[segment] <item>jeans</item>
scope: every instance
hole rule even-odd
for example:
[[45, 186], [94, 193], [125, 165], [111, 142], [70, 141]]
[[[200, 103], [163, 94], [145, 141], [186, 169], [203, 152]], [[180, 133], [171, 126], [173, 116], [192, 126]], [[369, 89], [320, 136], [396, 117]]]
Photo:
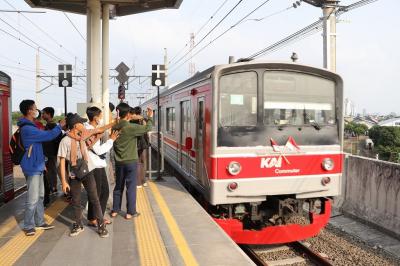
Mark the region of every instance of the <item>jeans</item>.
[[[104, 215], [107, 203], [109, 196], [109, 186], [106, 172], [105, 168], [97, 168], [93, 170], [93, 173], [96, 185], [97, 193], [100, 203], [102, 214]], [[89, 221], [95, 219], [94, 214], [94, 205], [90, 202], [89, 201], [88, 208], [88, 213], [87, 217]]]
[[127, 189], [126, 193], [127, 205], [127, 213], [132, 215], [136, 213], [136, 183], [137, 163], [136, 163], [122, 164], [116, 164], [116, 176], [115, 187], [113, 193], [113, 212], [117, 212], [121, 210], [121, 207], [123, 192], [126, 184]]
[[102, 215], [99, 199], [97, 193], [96, 185], [92, 171], [88, 175], [83, 178], [83, 180], [71, 179], [70, 186], [70, 191], [72, 198], [72, 204], [74, 211], [75, 221], [78, 225], [82, 226], [82, 217], [81, 194], [81, 189], [82, 183], [86, 191], [89, 201], [93, 206], [93, 211], [94, 217], [97, 221], [99, 226], [103, 224], [103, 213]]
[[45, 223], [44, 220], [44, 208], [43, 203], [44, 195], [44, 191], [43, 174], [39, 174], [41, 175], [26, 176], [27, 189], [25, 210], [24, 217], [24, 229], [27, 230], [35, 228], [35, 226], [39, 226]]

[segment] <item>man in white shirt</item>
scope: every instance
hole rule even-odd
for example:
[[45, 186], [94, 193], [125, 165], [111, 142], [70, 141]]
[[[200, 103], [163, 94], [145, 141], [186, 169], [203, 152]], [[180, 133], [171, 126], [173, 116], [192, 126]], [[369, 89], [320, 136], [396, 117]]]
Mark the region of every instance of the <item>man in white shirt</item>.
[[[103, 215], [104, 215], [109, 195], [109, 185], [106, 172], [107, 163], [106, 160], [106, 153], [110, 151], [113, 146], [114, 141], [118, 138], [119, 134], [118, 130], [111, 133], [110, 138], [106, 142], [102, 143], [101, 136], [94, 136], [87, 142], [88, 150], [88, 155], [89, 159], [88, 163], [89, 169], [94, 169], [93, 172], [95, 179], [97, 190], [98, 195]], [[86, 113], [90, 122], [84, 124], [86, 129], [94, 129], [103, 124], [103, 115], [101, 109], [94, 106], [87, 108]], [[97, 227], [97, 223], [96, 219], [94, 215], [94, 207], [89, 201], [88, 210], [88, 225], [91, 226]], [[104, 224], [109, 224], [112, 222], [104, 218]]]

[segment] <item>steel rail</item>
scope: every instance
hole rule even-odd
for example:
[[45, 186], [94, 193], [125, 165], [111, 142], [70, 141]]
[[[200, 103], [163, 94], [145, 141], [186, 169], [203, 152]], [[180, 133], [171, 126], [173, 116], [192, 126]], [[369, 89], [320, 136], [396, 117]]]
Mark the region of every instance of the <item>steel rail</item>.
[[293, 248], [302, 253], [306, 254], [306, 255], [311, 261], [317, 265], [324, 266], [333, 266], [333, 264], [327, 259], [323, 257], [317, 252], [314, 251], [302, 243], [297, 241], [297, 242], [290, 243], [289, 246], [293, 247]]

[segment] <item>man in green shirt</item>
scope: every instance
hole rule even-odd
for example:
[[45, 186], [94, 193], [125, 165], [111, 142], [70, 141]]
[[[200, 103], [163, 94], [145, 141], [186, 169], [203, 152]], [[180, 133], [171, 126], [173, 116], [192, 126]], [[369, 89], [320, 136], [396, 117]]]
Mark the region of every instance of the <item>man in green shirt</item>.
[[114, 143], [114, 148], [116, 171], [115, 187], [113, 193], [113, 209], [111, 213], [111, 217], [115, 217], [121, 209], [122, 196], [126, 183], [127, 212], [125, 218], [130, 219], [139, 215], [139, 214], [136, 210], [136, 181], [138, 156], [137, 149], [137, 137], [145, 134], [152, 129], [152, 121], [153, 111], [150, 109], [147, 110], [147, 115], [148, 121], [146, 125], [141, 125], [129, 123], [130, 120], [135, 119], [142, 119], [141, 115], [129, 115], [130, 106], [125, 103], [120, 103], [117, 107], [120, 119], [119, 123], [113, 127], [113, 130], [121, 131], [119, 137]]

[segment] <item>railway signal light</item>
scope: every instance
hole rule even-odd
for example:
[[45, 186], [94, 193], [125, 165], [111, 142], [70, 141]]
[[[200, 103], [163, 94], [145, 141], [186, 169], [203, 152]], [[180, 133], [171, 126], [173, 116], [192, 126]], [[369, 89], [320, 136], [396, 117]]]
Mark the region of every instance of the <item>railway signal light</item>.
[[120, 86], [119, 84], [118, 91], [118, 99], [123, 100], [125, 99], [125, 87], [121, 84]]

